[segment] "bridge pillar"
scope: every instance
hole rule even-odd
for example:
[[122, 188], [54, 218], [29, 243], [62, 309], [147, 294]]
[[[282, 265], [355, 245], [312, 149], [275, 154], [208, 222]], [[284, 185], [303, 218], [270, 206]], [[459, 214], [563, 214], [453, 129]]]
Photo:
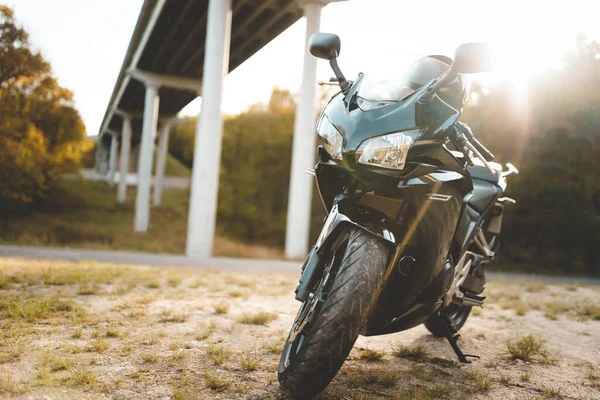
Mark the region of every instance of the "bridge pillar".
[[309, 53], [308, 43], [311, 35], [319, 31], [321, 12], [323, 6], [322, 2], [309, 1], [304, 4], [304, 14], [306, 18], [306, 28], [303, 75], [299, 101], [296, 112], [294, 129], [291, 171], [288, 204], [285, 249], [285, 257], [289, 259], [305, 258], [308, 249], [313, 183], [314, 178], [304, 172], [305, 170], [314, 168], [316, 142], [315, 125], [316, 69], [318, 60]]
[[116, 169], [117, 150], [118, 142], [116, 135], [111, 135], [111, 140], [109, 158], [109, 168], [107, 177], [110, 185], [114, 185], [114, 181]]
[[142, 134], [139, 153], [137, 173], [138, 180], [137, 184], [136, 205], [135, 209], [134, 226], [134, 231], [146, 232], [148, 228], [150, 213], [150, 191], [152, 174], [153, 156], [154, 139], [156, 135], [158, 118], [159, 102], [158, 85], [146, 83], [145, 101], [144, 108]]
[[121, 146], [119, 166], [120, 166], [120, 173], [117, 194], [117, 201], [122, 204], [125, 203], [127, 188], [127, 177], [129, 169], [129, 165], [131, 145], [131, 118], [128, 116], [123, 116], [123, 124], [121, 138]]
[[159, 138], [155, 171], [155, 176], [154, 195], [153, 202], [155, 206], [161, 205], [165, 173], [166, 163], [168, 152], [169, 135], [172, 122], [172, 120], [165, 120], [162, 125], [162, 131]]
[[214, 239], [219, 175], [223, 126], [223, 117], [221, 111], [221, 103], [224, 77], [228, 71], [231, 28], [231, 0], [210, 0], [208, 11], [204, 65], [202, 84], [202, 104], [197, 126], [191, 188], [186, 254], [191, 257], [206, 258], [211, 258]]

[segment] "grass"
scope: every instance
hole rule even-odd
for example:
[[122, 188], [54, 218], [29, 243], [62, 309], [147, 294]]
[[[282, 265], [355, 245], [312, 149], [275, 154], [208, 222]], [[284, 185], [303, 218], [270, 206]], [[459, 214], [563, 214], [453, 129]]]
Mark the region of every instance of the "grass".
[[347, 379], [360, 385], [367, 386], [377, 385], [386, 388], [390, 388], [396, 385], [396, 384], [400, 378], [400, 374], [398, 372], [382, 368], [357, 368], [348, 373]]
[[223, 346], [214, 344], [208, 344], [206, 351], [206, 356], [211, 360], [217, 365], [222, 365], [225, 361], [231, 354], [231, 351]]
[[495, 382], [495, 380], [490, 377], [488, 373], [480, 370], [468, 370], [463, 373], [464, 378], [471, 383], [476, 391], [480, 393], [484, 393], [489, 391]]
[[273, 320], [277, 319], [278, 315], [274, 313], [265, 312], [261, 311], [256, 313], [245, 313], [241, 315], [238, 319], [239, 322], [243, 324], [256, 325], [266, 325]]
[[259, 361], [256, 349], [252, 352], [247, 350], [242, 353], [240, 359], [240, 365], [242, 370], [250, 372], [258, 370]]
[[[141, 251], [146, 252], [184, 254], [187, 230], [189, 194], [189, 190], [164, 190], [162, 206], [152, 208], [150, 226], [147, 233], [133, 233], [133, 223], [136, 189], [129, 186], [125, 205], [116, 202], [115, 189], [105, 182], [95, 182], [79, 180], [59, 181], [60, 197], [63, 203], [50, 212], [36, 211], [28, 215], [15, 218], [6, 231], [0, 232], [0, 243], [27, 245], [65, 246], [84, 248]], [[246, 244], [223, 237], [216, 237], [212, 254], [219, 256], [279, 259], [283, 259], [283, 249], [255, 244]], [[13, 282], [0, 276], [0, 288], [9, 287]], [[97, 294], [84, 288], [81, 293]]]
[[512, 359], [517, 359], [528, 362], [541, 357], [543, 359], [548, 359], [549, 355], [548, 351], [544, 347], [544, 341], [533, 337], [531, 334], [512, 341], [509, 340], [507, 344], [507, 349], [508, 353]]
[[141, 357], [143, 362], [146, 363], [157, 363], [159, 359], [159, 356], [155, 354], [151, 353], [143, 353]]
[[168, 310], [163, 310], [161, 313], [160, 318], [160, 322], [165, 323], [182, 323], [186, 321], [188, 317], [188, 314], [182, 313], [173, 313], [172, 311]]
[[13, 342], [4, 346], [4, 348], [0, 354], [0, 364], [5, 363], [16, 361], [21, 359], [24, 353], [26, 348], [23, 342], [19, 340], [20, 341]]
[[414, 360], [422, 360], [426, 358], [427, 354], [427, 350], [425, 346], [421, 345], [416, 345], [412, 346], [400, 346], [393, 349], [392, 353], [395, 357], [402, 358], [406, 358]]
[[48, 319], [57, 316], [66, 315], [67, 317], [71, 313], [76, 315], [83, 316], [84, 310], [74, 302], [70, 300], [62, 300], [56, 297], [49, 298], [40, 298], [16, 299], [9, 302], [7, 309], [9, 316], [15, 320], [23, 320], [27, 322], [35, 322], [44, 319]]
[[72, 386], [81, 386], [90, 387], [96, 384], [97, 380], [96, 376], [93, 372], [85, 368], [77, 369], [70, 371], [70, 376], [68, 382]]
[[88, 351], [93, 352], [103, 353], [107, 351], [108, 350], [110, 346], [108, 341], [102, 338], [97, 338], [93, 340], [92, 340], [87, 348]]
[[213, 306], [216, 314], [227, 314], [227, 313], [229, 310], [229, 305], [227, 302], [223, 301], [221, 301]]
[[66, 370], [71, 370], [74, 365], [74, 363], [72, 359], [66, 357], [51, 353], [47, 353], [41, 358], [40, 366], [47, 369], [48, 371], [53, 372], [61, 371]]
[[532, 377], [531, 373], [526, 371], [522, 371], [521, 374], [521, 381], [526, 382], [532, 381], [531, 380], [531, 376]]
[[368, 349], [361, 349], [360, 352], [360, 359], [369, 362], [382, 362], [385, 355], [385, 352], [383, 352], [366, 348]]
[[217, 375], [211, 373], [207, 371], [204, 373], [205, 383], [206, 387], [212, 390], [217, 391], [223, 391], [231, 385], [231, 381], [225, 378], [220, 377]]
[[581, 319], [586, 320], [600, 321], [600, 306], [591, 305], [587, 305], [582, 307], [577, 310], [577, 314]]

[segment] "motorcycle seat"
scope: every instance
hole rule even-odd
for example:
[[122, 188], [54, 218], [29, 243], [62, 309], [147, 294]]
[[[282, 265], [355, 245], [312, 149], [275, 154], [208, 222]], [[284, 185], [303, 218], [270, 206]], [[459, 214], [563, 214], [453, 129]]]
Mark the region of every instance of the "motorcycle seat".
[[494, 162], [489, 163], [493, 168], [496, 172], [493, 176], [489, 171], [484, 165], [478, 158], [473, 158], [473, 163], [475, 164], [473, 167], [469, 166], [467, 168], [473, 179], [478, 179], [497, 184], [499, 181], [503, 167], [499, 164]]
[[480, 213], [483, 213], [491, 204], [497, 197], [501, 195], [502, 189], [498, 186], [485, 180], [475, 178], [473, 181], [473, 190], [472, 195], [468, 201], [468, 204]]

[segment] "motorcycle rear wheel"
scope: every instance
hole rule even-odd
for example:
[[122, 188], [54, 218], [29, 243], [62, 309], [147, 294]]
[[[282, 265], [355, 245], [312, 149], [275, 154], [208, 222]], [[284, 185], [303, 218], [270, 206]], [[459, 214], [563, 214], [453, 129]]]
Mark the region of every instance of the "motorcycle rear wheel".
[[282, 354], [278, 370], [278, 378], [282, 389], [295, 399], [307, 399], [312, 398], [324, 389], [335, 376], [350, 352], [359, 334], [363, 328], [383, 286], [387, 263], [388, 249], [377, 237], [357, 228], [352, 228], [347, 235], [347, 242], [341, 244], [332, 251], [332, 259], [326, 267], [321, 280], [314, 287], [310, 297], [303, 303], [291, 329]]

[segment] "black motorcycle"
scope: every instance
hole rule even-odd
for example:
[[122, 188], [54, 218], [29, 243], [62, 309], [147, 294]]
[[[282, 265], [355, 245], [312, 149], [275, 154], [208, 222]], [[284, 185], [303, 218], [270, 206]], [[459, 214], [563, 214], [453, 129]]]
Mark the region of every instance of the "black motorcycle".
[[317, 129], [321, 142], [314, 174], [322, 201], [329, 213], [322, 230], [303, 266], [295, 298], [302, 303], [284, 347], [278, 370], [280, 386], [294, 398], [310, 398], [322, 391], [335, 376], [350, 352], [359, 334], [367, 336], [387, 334], [412, 328], [422, 323], [435, 335], [447, 338], [462, 363], [469, 361], [457, 344], [458, 332], [467, 319], [472, 307], [483, 305], [485, 282], [484, 264], [493, 259], [498, 247], [504, 205], [515, 201], [505, 196], [506, 176], [519, 172], [509, 163], [507, 171], [492, 161], [493, 155], [476, 140], [468, 126], [458, 121], [469, 90], [462, 74], [488, 71], [491, 65], [487, 47], [480, 43], [466, 43], [457, 48], [454, 59], [437, 55], [420, 58], [393, 81], [383, 82], [362, 73], [354, 82], [347, 81], [336, 62], [341, 48], [339, 36], [317, 32], [311, 37], [310, 51], [314, 56], [329, 60], [341, 90], [331, 99], [319, 118]]

